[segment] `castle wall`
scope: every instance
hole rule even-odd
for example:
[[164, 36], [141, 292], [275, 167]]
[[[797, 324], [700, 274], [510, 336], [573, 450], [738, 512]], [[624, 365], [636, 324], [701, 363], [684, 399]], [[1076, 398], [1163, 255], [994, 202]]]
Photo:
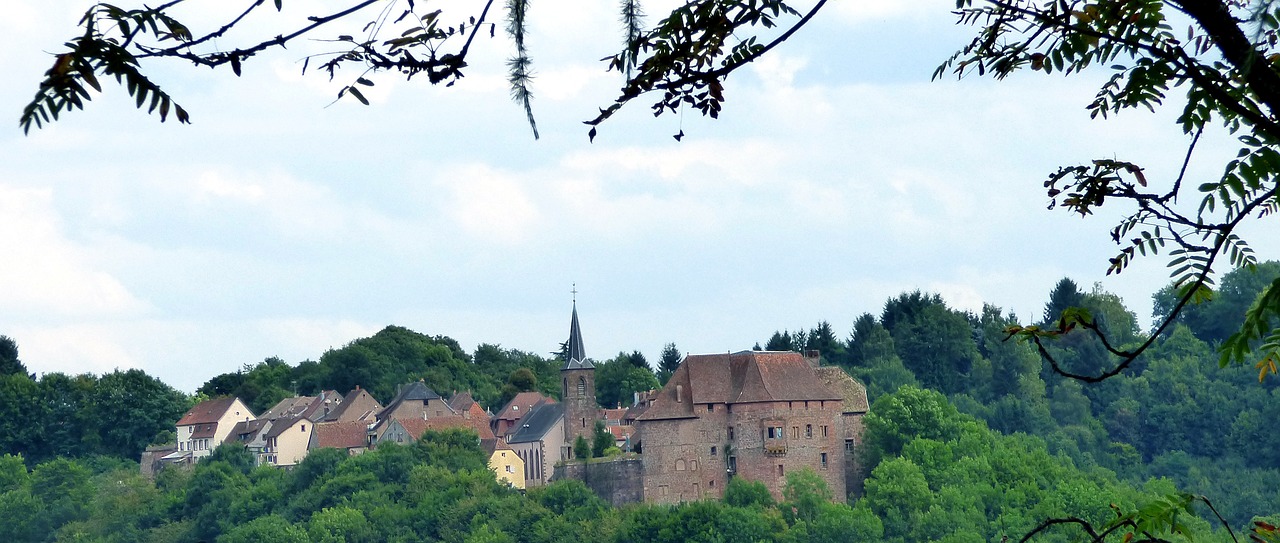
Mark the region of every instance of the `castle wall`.
[[844, 420], [841, 402], [812, 400], [751, 403], [698, 405], [694, 408], [697, 418], [642, 421], [643, 432], [644, 496], [648, 502], [667, 503], [720, 497], [732, 470], [735, 476], [764, 483], [777, 500], [781, 498], [786, 475], [807, 467], [823, 478], [835, 497], [845, 496], [848, 459], [844, 449], [846, 436], [860, 435], [857, 423]]
[[596, 494], [616, 507], [633, 503], [639, 503], [644, 500], [643, 483], [643, 468], [642, 460], [638, 458], [621, 458], [617, 459], [591, 462], [574, 461], [559, 466], [553, 478], [554, 480], [567, 479], [575, 479], [581, 481]]

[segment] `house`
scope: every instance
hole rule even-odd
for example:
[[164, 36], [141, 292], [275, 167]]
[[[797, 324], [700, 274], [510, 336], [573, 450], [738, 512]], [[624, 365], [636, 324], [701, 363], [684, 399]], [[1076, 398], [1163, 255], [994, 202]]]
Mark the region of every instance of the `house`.
[[730, 477], [742, 477], [763, 483], [779, 499], [787, 474], [808, 467], [824, 479], [834, 495], [843, 501], [851, 471], [846, 469], [861, 433], [861, 414], [865, 412], [865, 390], [837, 367], [834, 371], [817, 368], [817, 361], [793, 352], [746, 351], [730, 354], [688, 355], [636, 422], [642, 445], [644, 499], [648, 502], [668, 503], [720, 497]]
[[524, 463], [524, 475], [526, 487], [542, 485], [549, 481], [554, 473], [555, 463], [560, 460], [564, 446], [565, 429], [564, 404], [545, 401], [532, 407], [517, 424], [513, 432], [509, 434], [506, 441]]
[[498, 481], [505, 482], [515, 488], [522, 490], [526, 489], [525, 464], [523, 460], [510, 445], [500, 438], [488, 440], [482, 440], [482, 447], [489, 456], [488, 463], [489, 467], [495, 474]]
[[274, 420], [264, 434], [265, 445], [261, 453], [261, 463], [287, 467], [291, 467], [302, 461], [308, 453], [316, 423], [300, 414]]
[[425, 419], [415, 418], [391, 419], [378, 426], [373, 441], [373, 445], [389, 442], [405, 444], [415, 442], [428, 430], [464, 429], [474, 431], [481, 441], [496, 439], [486, 421], [482, 419], [471, 419], [458, 415], [451, 415]]
[[484, 420], [487, 425], [491, 417], [474, 399], [470, 392], [457, 393], [449, 399], [448, 404], [451, 409], [456, 413], [468, 419], [475, 419]]
[[521, 419], [537, 404], [545, 401], [554, 403], [555, 399], [549, 398], [537, 392], [520, 392], [513, 397], [499, 413], [491, 418], [491, 427], [496, 436], [507, 436], [516, 429], [516, 423]]
[[201, 402], [189, 410], [176, 424], [177, 450], [165, 456], [164, 460], [175, 463], [186, 463], [195, 462], [211, 454], [212, 449], [222, 443], [230, 434], [238, 422], [253, 420], [255, 416], [240, 399], [232, 397], [224, 397]]
[[369, 423], [360, 420], [350, 421], [321, 422], [316, 424], [307, 449], [311, 451], [321, 448], [335, 448], [345, 450], [347, 454], [352, 456], [363, 453], [369, 449], [369, 442], [368, 437]]
[[356, 385], [341, 401], [324, 416], [323, 422], [337, 422], [358, 421], [375, 422], [377, 414], [385, 408], [367, 391]]
[[425, 385], [424, 381], [418, 381], [402, 386], [393, 400], [383, 409], [377, 413], [376, 418], [379, 422], [393, 419], [401, 419], [412, 418], [423, 419], [456, 414], [442, 397]]

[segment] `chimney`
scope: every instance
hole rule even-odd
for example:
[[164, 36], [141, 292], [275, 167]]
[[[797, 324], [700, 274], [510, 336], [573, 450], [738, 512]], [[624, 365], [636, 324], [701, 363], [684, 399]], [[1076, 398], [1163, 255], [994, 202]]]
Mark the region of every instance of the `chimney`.
[[640, 393], [639, 391], [635, 391], [634, 393], [633, 391], [633, 403], [632, 405], [633, 407], [639, 404], [640, 400]]
[[820, 351], [815, 349], [811, 349], [805, 351], [803, 356], [806, 361], [813, 368], [818, 368], [820, 364]]

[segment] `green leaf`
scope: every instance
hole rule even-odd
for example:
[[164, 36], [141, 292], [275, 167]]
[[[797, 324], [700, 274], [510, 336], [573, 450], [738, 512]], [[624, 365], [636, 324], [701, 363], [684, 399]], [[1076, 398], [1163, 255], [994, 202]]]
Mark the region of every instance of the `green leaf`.
[[355, 86], [348, 86], [346, 90], [364, 105], [370, 105], [370, 103], [363, 95]]

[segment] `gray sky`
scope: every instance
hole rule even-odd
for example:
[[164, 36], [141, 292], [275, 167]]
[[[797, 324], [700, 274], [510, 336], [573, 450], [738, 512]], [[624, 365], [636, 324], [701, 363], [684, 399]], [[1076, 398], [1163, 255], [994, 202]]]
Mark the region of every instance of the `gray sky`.
[[[1041, 182], [1055, 167], [1107, 156], [1140, 162], [1151, 180], [1171, 180], [1188, 143], [1166, 110], [1091, 122], [1084, 108], [1107, 73], [1104, 69], [1073, 78], [1030, 72], [1002, 80], [929, 81], [934, 67], [967, 41], [968, 29], [954, 27], [950, 0], [909, 2], [836, 0], [811, 25], [772, 54], [730, 78], [722, 118], [711, 122], [691, 112], [654, 118], [641, 100], [604, 125], [592, 144], [581, 122], [610, 102], [622, 81], [597, 61], [618, 47], [614, 2], [535, 2], [531, 14], [535, 109], [543, 138], [533, 141], [521, 109], [509, 100], [501, 61], [513, 50], [505, 38], [479, 40], [466, 78], [451, 89], [381, 77], [368, 92], [371, 108], [347, 99], [327, 107], [343, 83], [299, 73], [303, 46], [253, 58], [241, 78], [177, 63], [150, 66], [153, 78], [191, 112], [193, 125], [163, 124], [135, 109], [123, 89], [108, 85], [89, 107], [25, 138], [14, 121], [0, 138], [0, 333], [15, 338], [31, 371], [81, 373], [138, 367], [187, 392], [214, 375], [275, 355], [295, 364], [392, 324], [455, 338], [468, 350], [483, 342], [546, 354], [568, 336], [571, 285], [576, 283], [587, 353], [597, 359], [636, 349], [655, 359], [663, 344], [674, 341], [685, 353], [747, 349], [779, 328], [811, 327], [826, 319], [845, 337], [858, 314], [879, 313], [886, 299], [914, 288], [939, 293], [954, 307], [977, 310], [985, 302], [1016, 312], [1024, 321], [1039, 317], [1051, 286], [1064, 276], [1120, 294], [1145, 324], [1150, 321], [1150, 294], [1169, 280], [1162, 258], [1146, 259], [1117, 278], [1104, 278], [1118, 208], [1085, 220], [1047, 209]], [[0, 20], [0, 99], [15, 120], [88, 2], [18, 0]], [[1235, 151], [1229, 135], [1211, 133], [1190, 168], [1192, 183], [1213, 179]], [[1275, 258], [1275, 230], [1257, 223], [1247, 235], [1261, 259]], [[653, 14], [669, 2], [648, 2]]]

